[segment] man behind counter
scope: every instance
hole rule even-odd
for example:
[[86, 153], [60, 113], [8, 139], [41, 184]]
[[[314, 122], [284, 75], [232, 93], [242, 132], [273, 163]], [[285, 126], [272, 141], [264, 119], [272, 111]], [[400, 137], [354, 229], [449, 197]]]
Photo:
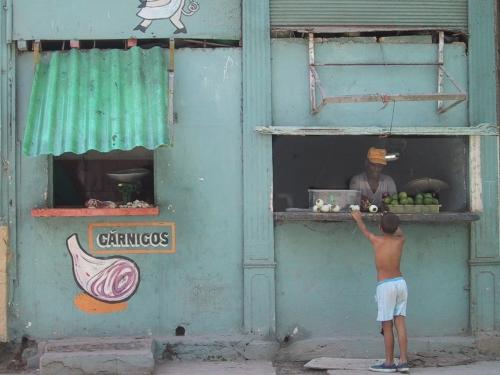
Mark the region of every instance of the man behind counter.
[[385, 158], [387, 150], [370, 147], [368, 151], [365, 163], [365, 172], [351, 178], [349, 188], [352, 190], [357, 190], [361, 191], [361, 195], [362, 201], [368, 200], [372, 204], [373, 204], [381, 208], [384, 195], [392, 195], [397, 193], [396, 186], [394, 180], [389, 176], [382, 174], [382, 170], [387, 163]]

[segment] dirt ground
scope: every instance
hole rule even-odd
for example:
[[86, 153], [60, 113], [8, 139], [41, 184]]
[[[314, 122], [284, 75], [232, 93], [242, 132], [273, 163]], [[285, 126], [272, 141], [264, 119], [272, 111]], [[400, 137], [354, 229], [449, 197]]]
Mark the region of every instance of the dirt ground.
[[9, 343], [2, 343], [0, 346], [0, 373], [6, 373], [24, 369], [24, 365], [21, 363], [19, 363], [19, 366], [15, 366], [16, 349], [16, 345]]
[[5, 373], [13, 374], [14, 373], [23, 373], [26, 369], [26, 358], [36, 354], [37, 348], [37, 343], [26, 336], [22, 338], [21, 343], [14, 343], [10, 342], [6, 343], [0, 343], [0, 374]]
[[[459, 353], [438, 352], [428, 353], [420, 353], [410, 354], [410, 358], [409, 362], [411, 367], [443, 367], [465, 365], [481, 361], [496, 360], [500, 360], [499, 356], [481, 354], [477, 351], [472, 350]], [[0, 374], [7, 374], [26, 373], [26, 357], [33, 355], [36, 351], [36, 342], [29, 340], [25, 340], [19, 344], [5, 343], [0, 344]], [[277, 370], [277, 375], [292, 375], [311, 374], [312, 371], [303, 367], [306, 362], [298, 362], [288, 361], [284, 362], [276, 361], [273, 364]], [[321, 375], [326, 374], [326, 371], [314, 370], [314, 375]]]
[[[481, 361], [488, 361], [499, 360], [499, 357], [483, 355], [476, 352], [465, 353], [452, 353], [442, 352], [440, 353], [417, 353], [409, 355], [409, 363], [411, 368], [426, 367], [444, 367], [465, 365]], [[311, 375], [311, 370], [304, 368], [305, 362], [281, 362], [275, 361], [274, 365], [277, 370], [277, 375], [296, 375], [307, 374]], [[320, 375], [327, 374], [328, 371], [314, 370], [314, 375]]]

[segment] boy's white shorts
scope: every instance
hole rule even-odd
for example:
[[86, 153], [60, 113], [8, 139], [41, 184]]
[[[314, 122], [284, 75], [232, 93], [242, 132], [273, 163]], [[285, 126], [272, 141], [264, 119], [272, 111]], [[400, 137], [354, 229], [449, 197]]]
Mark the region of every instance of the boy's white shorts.
[[406, 316], [407, 296], [407, 286], [403, 277], [397, 277], [395, 278], [387, 279], [380, 281], [377, 285], [375, 297], [378, 307], [377, 321], [388, 321], [393, 320], [394, 316]]

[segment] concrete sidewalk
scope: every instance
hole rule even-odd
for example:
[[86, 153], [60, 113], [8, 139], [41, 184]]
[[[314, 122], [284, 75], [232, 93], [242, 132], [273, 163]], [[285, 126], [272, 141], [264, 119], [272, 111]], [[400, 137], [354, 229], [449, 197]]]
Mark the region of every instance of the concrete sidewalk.
[[[301, 364], [283, 368], [282, 367], [274, 368], [272, 363], [268, 361], [246, 361], [242, 362], [228, 361], [223, 362], [189, 361], [168, 361], [156, 366], [154, 375], [222, 375], [226, 374], [231, 375], [300, 375], [304, 374], [315, 375], [364, 375], [375, 374], [367, 369], [343, 370], [328, 370], [328, 371], [305, 369]], [[484, 361], [467, 365], [444, 367], [421, 367], [411, 369], [411, 374], [415, 375], [500, 375], [500, 361]], [[33, 371], [0, 372], [0, 374], [21, 375], [39, 375], [39, 370], [31, 370]]]
[[[491, 362], [479, 362], [468, 365], [444, 367], [433, 367], [415, 368], [411, 369], [410, 373], [420, 375], [500, 375], [500, 361], [493, 361]], [[376, 374], [368, 370], [330, 370], [326, 372], [329, 375], [359, 375]]]
[[[224, 374], [237, 375], [296, 375], [300, 374], [321, 375], [362, 375], [375, 374], [367, 369], [339, 370], [315, 370], [302, 368], [298, 366], [293, 369], [287, 368], [274, 368], [272, 363], [267, 361], [223, 362], [183, 361], [169, 361], [161, 364], [156, 368], [155, 375], [220, 375]], [[444, 367], [433, 367], [417, 368], [411, 369], [411, 374], [424, 375], [500, 375], [500, 361], [480, 362], [468, 365]]]

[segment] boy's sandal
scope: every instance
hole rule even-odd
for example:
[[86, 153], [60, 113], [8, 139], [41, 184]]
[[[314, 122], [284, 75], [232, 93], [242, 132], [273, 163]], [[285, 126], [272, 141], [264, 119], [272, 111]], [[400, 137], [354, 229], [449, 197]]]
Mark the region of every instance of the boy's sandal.
[[373, 365], [369, 367], [369, 370], [375, 372], [393, 373], [397, 372], [398, 368], [394, 363], [390, 365], [387, 365], [384, 363], [381, 364]]
[[409, 373], [410, 369], [408, 363], [400, 363], [402, 364], [398, 364], [397, 369], [398, 372], [403, 373]]

